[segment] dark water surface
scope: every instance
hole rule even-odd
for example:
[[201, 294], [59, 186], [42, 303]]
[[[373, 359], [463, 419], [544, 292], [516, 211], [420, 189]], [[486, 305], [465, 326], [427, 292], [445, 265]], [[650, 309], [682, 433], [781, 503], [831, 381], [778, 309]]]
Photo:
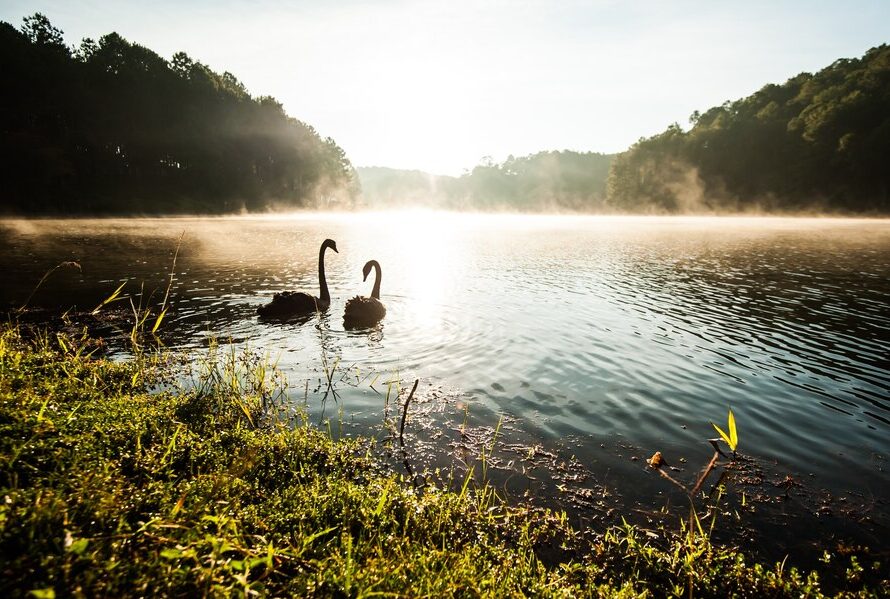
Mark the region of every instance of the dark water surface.
[[[865, 524], [879, 540], [888, 525], [890, 424], [890, 221], [825, 219], [480, 216], [422, 213], [302, 216], [274, 218], [0, 221], [0, 262], [6, 275], [0, 298], [6, 307], [24, 300], [44, 272], [64, 259], [80, 261], [82, 272], [57, 271], [35, 295], [32, 305], [93, 307], [126, 279], [129, 291], [163, 289], [177, 238], [184, 232], [172, 296], [174, 311], [162, 328], [166, 344], [201, 354], [211, 335], [270, 353], [289, 377], [294, 402], [307, 401], [312, 416], [326, 416], [349, 433], [380, 433], [387, 380], [421, 378], [415, 414], [409, 424], [413, 442], [429, 449], [428, 464], [444, 466], [473, 452], [471, 431], [481, 431], [476, 449], [488, 442], [499, 421], [500, 456], [491, 463], [505, 473], [507, 493], [532, 495], [565, 493], [566, 480], [577, 482], [576, 505], [605, 505], [599, 496], [651, 510], [672, 499], [670, 486], [643, 467], [655, 449], [682, 469], [675, 475], [688, 481], [710, 457], [711, 420], [722, 424], [731, 405], [738, 420], [741, 452], [757, 462], [768, 496], [780, 494], [776, 481], [789, 474], [809, 490], [796, 509], [772, 506], [815, 535], [810, 519], [840, 530]], [[327, 255], [327, 273], [333, 299], [328, 315], [300, 324], [259, 323], [254, 311], [277, 291], [293, 289], [317, 292], [316, 257], [321, 240], [335, 238], [341, 253]], [[361, 265], [373, 257], [383, 266], [382, 298], [389, 312], [380, 327], [352, 334], [342, 327], [343, 306], [350, 296], [370, 293], [371, 282], [361, 283]], [[338, 367], [338, 400], [321, 404], [322, 354]], [[552, 456], [539, 476], [522, 462], [530, 454]]]

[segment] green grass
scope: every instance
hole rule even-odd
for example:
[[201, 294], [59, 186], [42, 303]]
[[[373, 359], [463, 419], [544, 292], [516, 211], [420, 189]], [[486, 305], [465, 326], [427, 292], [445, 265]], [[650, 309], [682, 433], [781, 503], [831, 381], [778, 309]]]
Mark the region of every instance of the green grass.
[[[46, 334], [24, 341], [13, 326], [0, 326], [0, 596], [244, 596], [248, 595], [361, 597], [380, 596], [474, 597], [685, 596], [810, 596], [820, 596], [819, 574], [750, 562], [737, 549], [714, 546], [701, 534], [661, 535], [657, 542], [631, 526], [605, 530], [592, 541], [571, 528], [562, 514], [506, 505], [490, 487], [469, 484], [455, 491], [427, 487], [422, 493], [375, 461], [373, 443], [363, 440], [334, 440], [281, 408], [280, 380], [263, 363], [215, 348], [207, 357], [189, 390], [149, 393], [148, 387], [170, 373], [163, 356], [142, 355], [132, 362], [117, 363], [88, 356], [83, 341]], [[868, 590], [854, 571], [848, 596], [868, 596], [890, 590], [886, 580]]]

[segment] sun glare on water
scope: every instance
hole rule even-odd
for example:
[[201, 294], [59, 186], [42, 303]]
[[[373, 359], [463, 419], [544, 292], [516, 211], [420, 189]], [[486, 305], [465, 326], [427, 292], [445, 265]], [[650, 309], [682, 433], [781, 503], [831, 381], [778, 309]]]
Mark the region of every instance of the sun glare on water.
[[465, 260], [463, 246], [458, 237], [462, 224], [458, 222], [448, 213], [407, 210], [380, 215], [388, 224], [388, 229], [400, 237], [399, 246], [403, 248], [401, 265], [406, 297], [411, 306], [410, 315], [417, 325], [433, 332], [443, 326], [442, 306], [448, 301], [447, 294], [456, 291], [447, 287], [454, 276], [454, 271], [459, 269]]

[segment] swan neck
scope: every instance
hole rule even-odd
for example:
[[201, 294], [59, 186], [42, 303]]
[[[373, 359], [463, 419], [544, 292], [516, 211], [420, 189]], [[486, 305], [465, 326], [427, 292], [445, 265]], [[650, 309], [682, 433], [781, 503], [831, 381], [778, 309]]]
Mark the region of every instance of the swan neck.
[[372, 265], [375, 271], [375, 281], [371, 295], [371, 297], [379, 300], [380, 296], [380, 290], [382, 275], [381, 267], [377, 261], [373, 261]]
[[320, 290], [320, 301], [330, 303], [330, 297], [326, 279], [324, 261], [324, 256], [327, 246], [323, 244], [319, 251], [318, 270]]

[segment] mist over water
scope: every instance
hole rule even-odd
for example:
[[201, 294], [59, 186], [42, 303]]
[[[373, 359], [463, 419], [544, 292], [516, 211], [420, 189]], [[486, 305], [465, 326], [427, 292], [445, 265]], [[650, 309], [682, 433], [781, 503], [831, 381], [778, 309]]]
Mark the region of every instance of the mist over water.
[[[295, 403], [307, 400], [310, 415], [340, 420], [348, 433], [380, 433], [385, 380], [421, 378], [414, 427], [417, 443], [442, 441], [434, 465], [448, 462], [450, 424], [465, 419], [480, 427], [493, 427], [503, 418], [505, 442], [537, 446], [583, 464], [592, 485], [613, 489], [628, 500], [657, 503], [666, 486], [642, 467], [645, 459], [657, 449], [678, 464], [688, 459], [687, 478], [710, 456], [711, 421], [723, 423], [730, 405], [739, 421], [741, 451], [830, 493], [872, 502], [871, 521], [888, 526], [890, 431], [890, 221], [832, 219], [485, 216], [427, 212], [338, 215], [308, 214], [290, 217], [191, 218], [130, 220], [0, 221], [0, 260], [13, 277], [0, 293], [4, 306], [22, 302], [45, 271], [63, 260], [78, 260], [84, 271], [56, 273], [35, 295], [32, 305], [92, 308], [126, 278], [131, 294], [142, 284], [162, 294], [177, 239], [185, 231], [172, 294], [173, 313], [162, 326], [167, 345], [199, 353], [210, 337], [229, 338], [270, 355], [287, 374]], [[340, 253], [327, 252], [326, 267], [333, 302], [327, 314], [304, 323], [276, 324], [258, 322], [255, 312], [275, 292], [294, 289], [318, 294], [317, 255], [322, 239], [335, 238]], [[341, 315], [347, 298], [369, 294], [373, 281], [362, 282], [362, 264], [376, 258], [383, 268], [381, 298], [388, 310], [382, 325], [368, 332], [344, 332]], [[339, 401], [322, 403], [322, 353], [348, 374], [338, 385]], [[525, 481], [524, 493], [556, 492], [536, 481]]]

